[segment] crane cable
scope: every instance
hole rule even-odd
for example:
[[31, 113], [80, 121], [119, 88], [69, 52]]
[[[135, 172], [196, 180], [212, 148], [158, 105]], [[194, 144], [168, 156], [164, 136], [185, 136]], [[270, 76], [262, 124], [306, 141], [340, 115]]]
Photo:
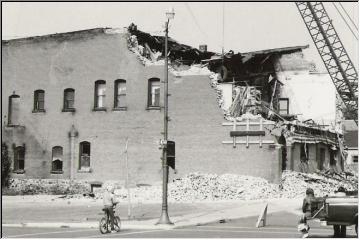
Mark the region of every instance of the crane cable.
[[346, 14], [347, 16], [350, 20], [356, 29], [357, 31], [358, 29], [358, 28], [355, 23], [349, 15], [347, 11], [343, 6], [341, 2], [339, 2], [340, 5], [343, 10]]
[[347, 22], [347, 21], [343, 16], [342, 14], [334, 3], [332, 1], [333, 6], [334, 6], [341, 17], [349, 29], [357, 40], [358, 40], [358, 37], [357, 36], [353, 31]]

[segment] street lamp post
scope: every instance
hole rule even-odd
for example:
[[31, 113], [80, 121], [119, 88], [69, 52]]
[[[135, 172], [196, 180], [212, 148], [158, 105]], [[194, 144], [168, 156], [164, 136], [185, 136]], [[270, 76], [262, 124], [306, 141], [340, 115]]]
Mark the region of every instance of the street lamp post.
[[164, 143], [162, 157], [163, 179], [162, 203], [162, 212], [159, 220], [157, 224], [165, 224], [169, 225], [174, 224], [170, 220], [168, 214], [167, 194], [168, 190], [168, 181], [169, 167], [167, 163], [167, 146], [166, 146], [168, 138], [168, 27], [170, 19], [173, 19], [175, 14], [173, 8], [170, 8], [166, 14], [167, 20], [165, 24], [165, 65], [164, 88]]

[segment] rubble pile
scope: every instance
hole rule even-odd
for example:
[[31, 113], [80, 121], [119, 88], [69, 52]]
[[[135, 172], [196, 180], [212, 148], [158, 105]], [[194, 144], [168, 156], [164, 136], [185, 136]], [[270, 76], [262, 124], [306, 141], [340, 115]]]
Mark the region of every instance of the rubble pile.
[[218, 81], [220, 77], [218, 73], [213, 73], [209, 75], [210, 81], [211, 79], [210, 83], [211, 87], [216, 91], [217, 95], [217, 99], [218, 105], [223, 111], [225, 116], [229, 115], [229, 114], [224, 108], [224, 102], [221, 87], [220, 89]]
[[192, 64], [189, 69], [185, 70], [181, 70], [181, 71], [175, 69], [171, 67], [170, 68], [170, 72], [177, 77], [185, 76], [202, 75], [209, 75], [213, 73], [208, 69], [209, 68], [203, 66], [199, 64]]
[[247, 86], [245, 87], [237, 87], [234, 89], [237, 93], [235, 98], [229, 110], [231, 116], [236, 117], [242, 116], [245, 113], [257, 114], [260, 112], [261, 108], [259, 107], [261, 96], [261, 92], [254, 87]]
[[[141, 187], [131, 188], [130, 191], [130, 198], [132, 202], [161, 202], [162, 196], [162, 186], [139, 186]], [[115, 194], [118, 198], [123, 199], [127, 199], [128, 195], [128, 193], [127, 189], [123, 187], [124, 188], [117, 189], [115, 190]]]
[[282, 175], [282, 179], [280, 185], [280, 193], [282, 197], [291, 198], [301, 196], [303, 196], [307, 188], [311, 188], [314, 189], [315, 195], [320, 197], [328, 195], [332, 195], [341, 186], [345, 187], [345, 189], [349, 191], [353, 191], [357, 190], [358, 180], [357, 175], [349, 176], [345, 176], [345, 174], [338, 174], [333, 176], [322, 173], [315, 173], [309, 174], [297, 172], [289, 171], [284, 171]]
[[[330, 174], [325, 172], [321, 172], [309, 174], [284, 170], [280, 184], [273, 184], [262, 178], [257, 177], [229, 174], [218, 175], [195, 172], [174, 180], [168, 184], [168, 198], [169, 202], [191, 202], [214, 201], [241, 200], [266, 199], [277, 198], [290, 198], [303, 197], [307, 188], [313, 188], [316, 196], [320, 197], [333, 194], [341, 185], [348, 191], [356, 191], [358, 187], [358, 178], [357, 173], [353, 173], [347, 172], [339, 174]], [[95, 199], [102, 199], [103, 190], [110, 184], [116, 187], [115, 194], [117, 197], [126, 201], [128, 197], [128, 191], [124, 186], [123, 182], [113, 181], [106, 181], [100, 190], [90, 194], [89, 183], [82, 181], [59, 180], [43, 179], [10, 179], [10, 188], [19, 194], [61, 194], [63, 198], [76, 198], [91, 197]], [[150, 186], [147, 185], [130, 188], [130, 198], [132, 203], [161, 202], [162, 196], [162, 185]]]
[[213, 174], [191, 173], [184, 177], [173, 181], [169, 186], [169, 198], [175, 201], [188, 202], [207, 200], [219, 200], [252, 199], [267, 198], [273, 195], [277, 190], [277, 186], [269, 183], [264, 179], [256, 177], [227, 174], [219, 175]]
[[81, 194], [90, 192], [90, 186], [88, 182], [82, 181], [74, 181], [62, 179], [10, 179], [9, 186], [8, 188], [14, 192], [21, 195], [28, 194], [76, 194], [81, 193]]

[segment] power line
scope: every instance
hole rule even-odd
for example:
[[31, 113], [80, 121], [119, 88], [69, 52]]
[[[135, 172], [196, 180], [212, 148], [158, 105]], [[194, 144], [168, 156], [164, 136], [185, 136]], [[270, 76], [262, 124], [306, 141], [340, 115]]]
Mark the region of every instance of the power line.
[[225, 4], [223, 1], [222, 6], [222, 16], [223, 14], [222, 18], [223, 17], [222, 21], [223, 19], [222, 26], [222, 54], [224, 54], [224, 44], [225, 28], [225, 13], [224, 15], [225, 9]]
[[334, 6], [341, 17], [349, 29], [357, 40], [358, 40], [358, 38], [356, 34], [354, 33], [352, 29], [349, 25], [346, 20], [343, 16], [342, 14], [334, 3], [332, 1], [333, 6]]
[[202, 29], [195, 16], [193, 12], [187, 2], [184, 3], [191, 16], [197, 27], [207, 40], [208, 36]]
[[344, 11], [354, 26], [358, 31], [358, 28], [355, 23], [349, 15], [347, 11], [343, 6], [341, 2], [339, 2], [339, 3], [341, 7]]

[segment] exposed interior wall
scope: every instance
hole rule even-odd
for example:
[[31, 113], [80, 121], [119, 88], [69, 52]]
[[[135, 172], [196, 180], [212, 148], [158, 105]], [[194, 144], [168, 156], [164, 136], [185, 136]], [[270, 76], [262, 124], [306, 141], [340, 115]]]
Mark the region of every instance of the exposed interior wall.
[[308, 119], [312, 119], [318, 123], [323, 124], [321, 123], [327, 124], [334, 123], [336, 114], [336, 99], [335, 88], [329, 74], [319, 74], [309, 73], [305, 71], [293, 72], [295, 71], [285, 71], [283, 72], [277, 72], [277, 78], [285, 84], [282, 86], [281, 95], [282, 98], [289, 98], [289, 113], [297, 115], [299, 120], [303, 121]]

